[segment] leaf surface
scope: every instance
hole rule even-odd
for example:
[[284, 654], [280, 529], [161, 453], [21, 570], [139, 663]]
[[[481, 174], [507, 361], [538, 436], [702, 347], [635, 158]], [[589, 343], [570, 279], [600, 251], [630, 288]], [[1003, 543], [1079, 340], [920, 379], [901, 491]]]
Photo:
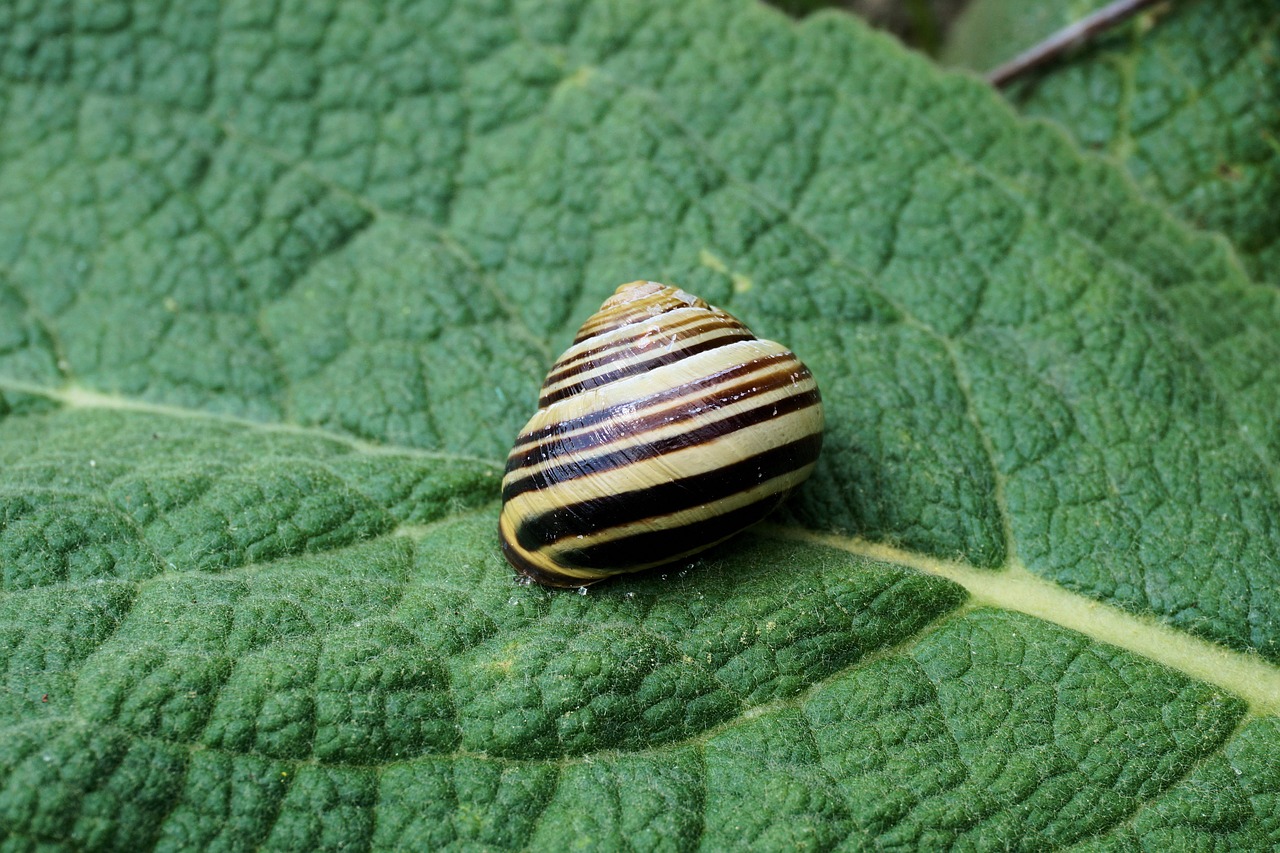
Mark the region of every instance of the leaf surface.
[[[1278, 294], [1245, 279], [1227, 249], [1138, 198], [1121, 174], [1043, 126], [1020, 123], [976, 81], [942, 74], [839, 14], [796, 23], [751, 2], [344, 5], [42, 5], [8, 10], [0, 65], [0, 678], [0, 832], [12, 848], [274, 848], [771, 847], [1276, 844], [1280, 693]], [[777, 522], [690, 565], [612, 582], [581, 596], [516, 586], [496, 547], [496, 489], [508, 442], [531, 412], [540, 376], [577, 326], [620, 281], [676, 281], [796, 349], [819, 378], [829, 425], [821, 467]]]
[[[1222, 232], [1232, 241], [1251, 276], [1275, 284], [1280, 247], [1280, 118], [1275, 107], [1280, 95], [1275, 68], [1280, 52], [1280, 4], [1273, 2], [1195, 0], [1173, 4], [1101, 39], [1067, 60], [1010, 87], [1009, 97], [1025, 114], [1061, 122], [1085, 147], [1104, 152], [1125, 167], [1145, 192], [1200, 228]], [[1032, 4], [979, 0], [966, 11], [947, 50], [947, 61], [985, 70], [1094, 10], [1098, 4], [1069, 0]]]

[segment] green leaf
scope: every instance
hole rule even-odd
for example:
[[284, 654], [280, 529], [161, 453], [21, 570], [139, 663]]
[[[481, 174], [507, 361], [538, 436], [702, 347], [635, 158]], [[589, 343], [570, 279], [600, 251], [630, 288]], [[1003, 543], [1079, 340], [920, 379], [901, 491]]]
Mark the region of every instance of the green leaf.
[[[1126, 168], [1144, 192], [1198, 227], [1222, 232], [1233, 242], [1248, 272], [1259, 280], [1280, 283], [1276, 271], [1280, 258], [1280, 130], [1280, 78], [1275, 69], [1280, 53], [1280, 4], [1250, 0], [1191, 0], [1162, 7], [1071, 57], [1009, 88], [1009, 97], [1025, 114], [1060, 122], [1086, 147], [1103, 152]], [[958, 22], [946, 55], [948, 61], [978, 69], [989, 68], [1093, 10], [1099, 4], [1067, 0], [1032, 4], [977, 0]]]
[[[1037, 847], [1268, 847], [1280, 843], [1280, 525], [1280, 292], [1248, 282], [1229, 249], [1141, 199], [1124, 176], [1043, 125], [1021, 123], [978, 81], [944, 74], [838, 13], [798, 23], [748, 1], [420, 3], [384, 9], [367, 4], [22, 4], [0, 11], [0, 718], [0, 835], [7, 849], [240, 849]], [[690, 564], [569, 593], [519, 586], [497, 550], [495, 498], [503, 457], [553, 356], [616, 284], [641, 277], [680, 283], [796, 349], [820, 380], [829, 423], [821, 466], [780, 519]]]

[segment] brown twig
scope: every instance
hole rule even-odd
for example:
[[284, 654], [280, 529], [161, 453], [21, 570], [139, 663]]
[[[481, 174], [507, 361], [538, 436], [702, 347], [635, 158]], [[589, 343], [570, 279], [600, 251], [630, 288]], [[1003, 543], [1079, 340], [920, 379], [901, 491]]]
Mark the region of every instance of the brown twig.
[[1096, 35], [1118, 25], [1144, 9], [1164, 0], [1116, 0], [1086, 17], [1056, 32], [1040, 43], [987, 73], [986, 78], [989, 83], [998, 88], [1006, 85], [1017, 77], [1052, 60]]

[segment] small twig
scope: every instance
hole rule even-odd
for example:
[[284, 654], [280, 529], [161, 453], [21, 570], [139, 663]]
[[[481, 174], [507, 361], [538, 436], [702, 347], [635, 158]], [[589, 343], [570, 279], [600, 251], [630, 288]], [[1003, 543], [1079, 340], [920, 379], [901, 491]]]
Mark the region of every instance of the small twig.
[[987, 73], [986, 80], [995, 87], [1003, 87], [1017, 77], [1054, 59], [1088, 39], [1118, 25], [1144, 9], [1164, 0], [1116, 0], [1088, 16], [1056, 32], [1040, 43]]

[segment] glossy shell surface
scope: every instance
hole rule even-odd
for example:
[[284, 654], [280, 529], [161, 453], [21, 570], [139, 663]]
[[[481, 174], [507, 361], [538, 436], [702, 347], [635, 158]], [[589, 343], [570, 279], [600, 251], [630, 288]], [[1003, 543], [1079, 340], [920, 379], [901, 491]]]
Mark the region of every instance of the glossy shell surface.
[[812, 471], [822, 445], [823, 417], [820, 395], [810, 371], [784, 345], [757, 338], [734, 317], [679, 289], [650, 281], [623, 284], [580, 329], [572, 346], [553, 365], [543, 385], [536, 413], [518, 436], [507, 460], [499, 528], [504, 555], [517, 571], [546, 585], [572, 587], [685, 559], [724, 540], [768, 515]]

